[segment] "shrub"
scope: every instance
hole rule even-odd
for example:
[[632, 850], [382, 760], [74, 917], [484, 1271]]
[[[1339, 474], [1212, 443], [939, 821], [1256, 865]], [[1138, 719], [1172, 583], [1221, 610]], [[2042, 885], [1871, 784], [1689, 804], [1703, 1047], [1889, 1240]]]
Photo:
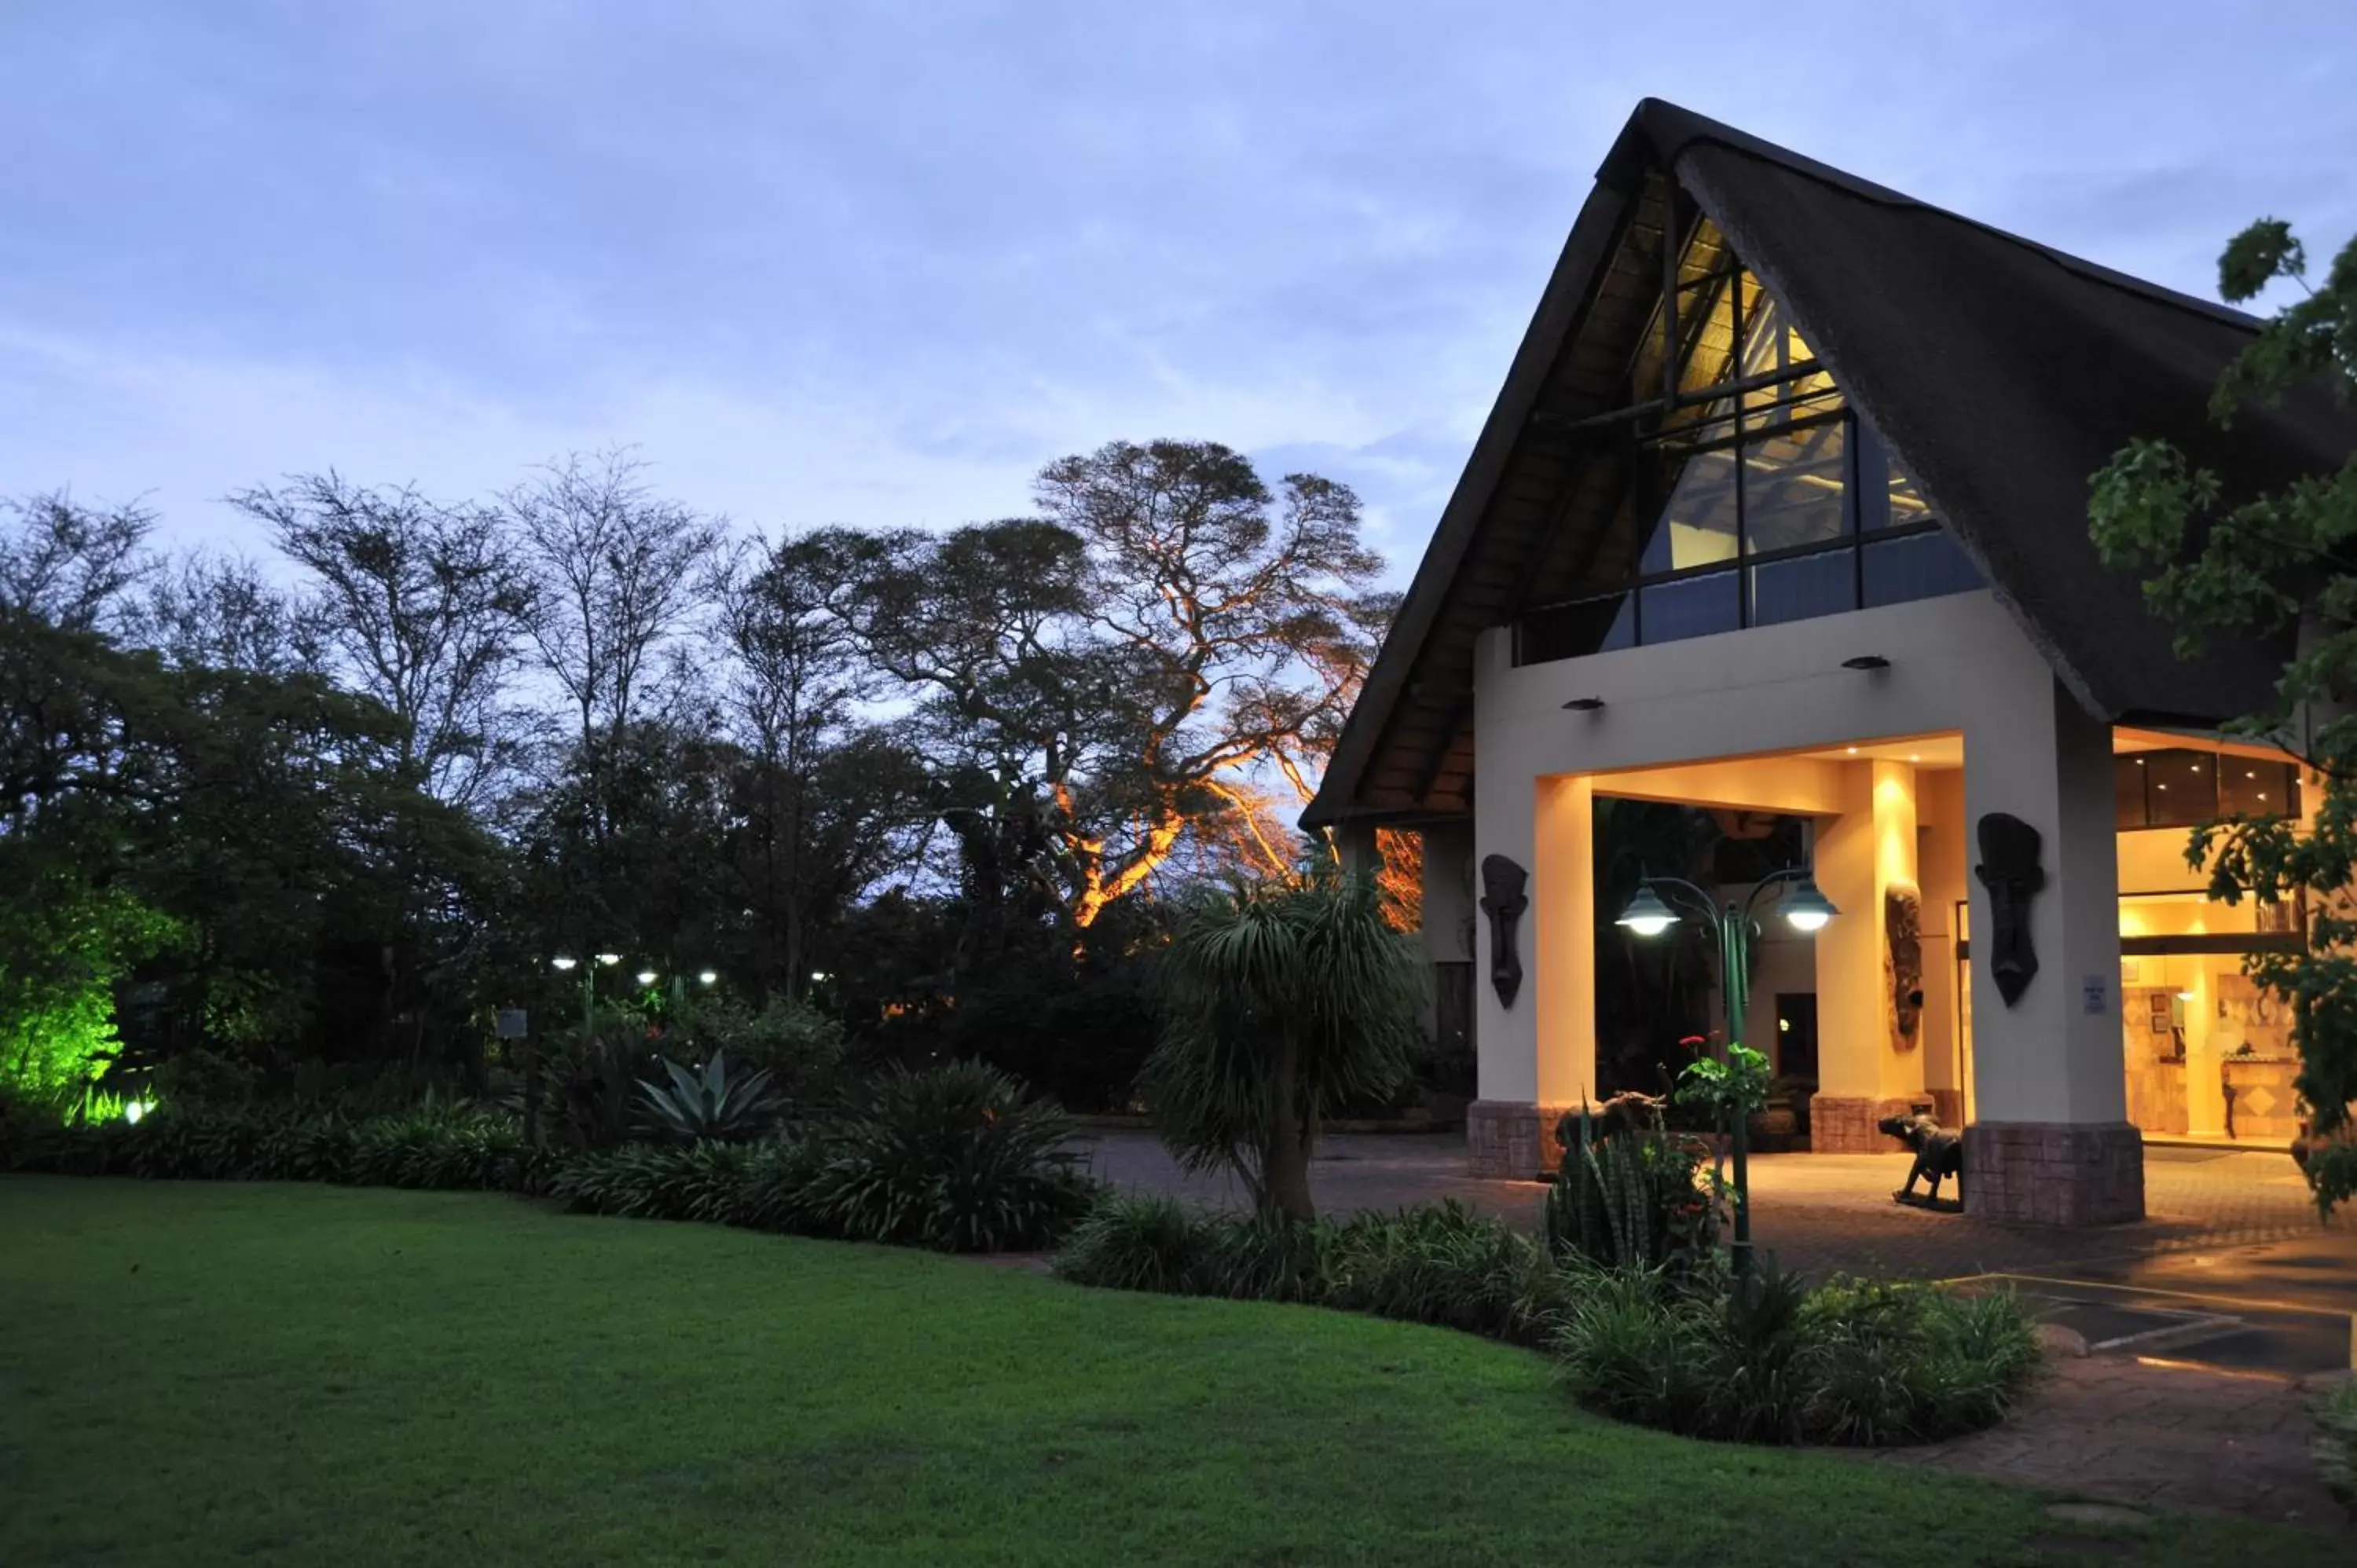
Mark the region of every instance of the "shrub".
[[2357, 1382], [2344, 1382], [2319, 1401], [2316, 1412], [2319, 1431], [2314, 1452], [2326, 1484], [2332, 1495], [2347, 1508], [2357, 1511]]
[[812, 1177], [802, 1195], [809, 1221], [819, 1230], [851, 1240], [895, 1242], [955, 1251], [1019, 1250], [1049, 1246], [1090, 1207], [1091, 1186], [1073, 1170], [1071, 1120], [1058, 1106], [1030, 1098], [1017, 1080], [978, 1063], [954, 1063], [921, 1071], [887, 1071], [845, 1115], [813, 1131]]
[[2038, 1352], [2029, 1319], [2010, 1295], [1953, 1296], [1922, 1285], [1839, 1281], [1810, 1293], [1798, 1278], [1766, 1268], [1732, 1281], [1709, 1272], [1682, 1281], [1661, 1271], [1599, 1271], [1564, 1317], [1555, 1342], [1566, 1386], [1583, 1404], [1617, 1417], [1695, 1436], [1739, 1441], [1875, 1445], [1935, 1440], [1979, 1429], [1997, 1420], [2035, 1371]]
[[747, 1195], [762, 1160], [770, 1152], [761, 1146], [705, 1141], [685, 1145], [636, 1145], [582, 1154], [566, 1162], [554, 1175], [550, 1192], [574, 1212], [716, 1223], [746, 1224], [750, 1219]]
[[1198, 1288], [1216, 1221], [1180, 1199], [1155, 1195], [1109, 1195], [1101, 1199], [1070, 1234], [1054, 1264], [1059, 1275], [1076, 1283], [1115, 1289], [1181, 1294]]
[[1196, 1293], [1235, 1299], [1301, 1303], [1318, 1303], [1324, 1294], [1323, 1253], [1331, 1226], [1277, 1218], [1222, 1215], [1212, 1222], [1192, 1286]]
[[1452, 1199], [1437, 1205], [1406, 1208], [1393, 1216], [1362, 1215], [1332, 1229], [1322, 1248], [1322, 1302], [1329, 1306], [1455, 1328], [1515, 1343], [1538, 1344], [1549, 1316], [1569, 1305], [1568, 1281], [1538, 1243]]
[[1712, 1197], [1703, 1185], [1700, 1147], [1692, 1140], [1656, 1127], [1626, 1129], [1608, 1137], [1598, 1136], [1592, 1118], [1582, 1109], [1577, 1141], [1566, 1146], [1546, 1199], [1543, 1231], [1550, 1252], [1560, 1264], [1579, 1261], [1602, 1267], [1643, 1270], [1692, 1268], [1712, 1253], [1717, 1236], [1717, 1219]]
[[770, 1090], [771, 1075], [766, 1069], [729, 1077], [725, 1051], [716, 1051], [700, 1074], [667, 1058], [662, 1060], [668, 1082], [640, 1081], [639, 1090], [646, 1125], [680, 1142], [740, 1141], [766, 1130], [774, 1121], [780, 1105]]
[[698, 1052], [716, 1057], [725, 1050], [730, 1062], [742, 1070], [767, 1072], [770, 1090], [789, 1108], [805, 1110], [827, 1101], [839, 1087], [846, 1052], [844, 1031], [839, 1022], [808, 1004], [773, 993], [756, 1010], [726, 999], [695, 1001], [681, 1021], [680, 1035]]
[[151, 1179], [216, 1180], [298, 1180], [425, 1188], [535, 1190], [544, 1176], [546, 1159], [527, 1150], [513, 1119], [470, 1106], [429, 1106], [394, 1117], [351, 1118], [336, 1112], [306, 1113], [286, 1109], [185, 1110], [165, 1105], [143, 1119], [52, 1127], [18, 1142], [6, 1161], [11, 1168], [73, 1175], [122, 1175]]

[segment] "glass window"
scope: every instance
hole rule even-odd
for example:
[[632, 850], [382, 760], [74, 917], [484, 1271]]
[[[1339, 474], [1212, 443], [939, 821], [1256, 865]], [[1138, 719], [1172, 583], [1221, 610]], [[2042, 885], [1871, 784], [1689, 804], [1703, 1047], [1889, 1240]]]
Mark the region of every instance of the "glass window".
[[1641, 569], [1648, 574], [1671, 572], [1732, 560], [1738, 553], [1737, 458], [1730, 449], [1695, 455], [1671, 468], [1674, 476], [1669, 497], [1642, 557]]
[[1899, 604], [1982, 587], [1978, 573], [1944, 530], [1865, 544], [1863, 566], [1864, 603], [1868, 607]]
[[2300, 810], [2297, 770], [2294, 764], [2231, 757], [2221, 757], [2219, 780], [2220, 805], [2223, 813], [2256, 816], [2297, 816]]
[[1813, 553], [1751, 567], [1752, 625], [1771, 625], [1844, 612], [1857, 607], [1857, 563], [1853, 552], [1846, 549]]
[[1870, 522], [1869, 527], [1899, 527], [1943, 521], [1917, 482], [1894, 454], [1889, 453], [1887, 446], [1884, 450], [1886, 476], [1887, 503], [1880, 515]]
[[2143, 753], [2147, 774], [2147, 822], [2152, 827], [2190, 827], [2218, 816], [2217, 757], [2207, 754], [2174, 749]]
[[1746, 445], [1744, 451], [1744, 512], [1748, 551], [1766, 554], [1809, 545], [1835, 543], [1849, 532], [1845, 421], [1835, 417], [1795, 429], [1788, 428]]
[[2147, 827], [2147, 808], [2146, 802], [2147, 765], [2143, 755], [2119, 755], [2115, 757], [2115, 827], [2122, 832]]
[[1650, 645], [1737, 629], [1740, 624], [1738, 573], [1730, 571], [1642, 587], [1641, 609], [1643, 640]]

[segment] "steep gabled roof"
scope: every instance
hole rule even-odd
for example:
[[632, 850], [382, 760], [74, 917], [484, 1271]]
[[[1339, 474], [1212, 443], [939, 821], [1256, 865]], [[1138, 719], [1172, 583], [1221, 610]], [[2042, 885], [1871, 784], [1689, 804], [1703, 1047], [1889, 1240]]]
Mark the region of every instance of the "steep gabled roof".
[[1660, 294], [1663, 245], [1677, 242], [1682, 204], [1696, 208], [1781, 304], [1836, 382], [1921, 481], [1995, 590], [2084, 707], [2109, 721], [2209, 725], [2265, 703], [2286, 650], [2255, 643], [2177, 661], [2168, 628], [2145, 610], [2138, 579], [2103, 568], [2087, 536], [2088, 478], [2132, 436], [2167, 437], [2244, 491], [2337, 466], [2357, 448], [2357, 417], [2320, 392], [2244, 415], [2222, 433], [2206, 416], [2212, 384], [2257, 328], [2252, 317], [2052, 251], [1832, 169], [1664, 102], [1641, 102], [1602, 166], [1304, 823], [1453, 815], [1470, 809], [1473, 639], [1566, 589], [1594, 553], [1620, 488], [1609, 450], [1577, 423], [1629, 402], [1626, 370]]

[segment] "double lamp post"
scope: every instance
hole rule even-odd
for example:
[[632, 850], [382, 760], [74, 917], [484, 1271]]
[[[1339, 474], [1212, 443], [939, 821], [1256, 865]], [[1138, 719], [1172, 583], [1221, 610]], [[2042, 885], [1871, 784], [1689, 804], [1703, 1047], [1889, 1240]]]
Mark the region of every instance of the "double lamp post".
[[[1757, 930], [1756, 910], [1771, 893], [1781, 893], [1784, 918], [1798, 931], [1813, 934], [1840, 912], [1817, 886], [1808, 867], [1795, 866], [1774, 872], [1756, 884], [1744, 899], [1721, 901], [1697, 884], [1674, 876], [1642, 875], [1636, 894], [1616, 922], [1642, 939], [1660, 937], [1683, 919], [1673, 900], [1717, 932], [1718, 949], [1727, 1070], [1738, 1090], [1743, 1082], [1738, 1055], [1750, 990], [1750, 946]], [[1733, 1266], [1737, 1274], [1748, 1274], [1752, 1264], [1748, 1183], [1748, 1105], [1744, 1093], [1727, 1096], [1732, 1169]]]

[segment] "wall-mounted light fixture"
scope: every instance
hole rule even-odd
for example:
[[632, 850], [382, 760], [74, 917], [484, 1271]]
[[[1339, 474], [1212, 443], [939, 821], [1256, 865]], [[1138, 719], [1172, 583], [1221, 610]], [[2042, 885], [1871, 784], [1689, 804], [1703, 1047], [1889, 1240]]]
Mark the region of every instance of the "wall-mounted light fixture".
[[1584, 696], [1572, 699], [1563, 703], [1562, 707], [1567, 711], [1592, 713], [1599, 711], [1606, 706], [1605, 699], [1596, 696]]
[[1889, 669], [1890, 662], [1886, 657], [1875, 655], [1862, 655], [1842, 660], [1842, 667], [1848, 670], [1871, 672]]

